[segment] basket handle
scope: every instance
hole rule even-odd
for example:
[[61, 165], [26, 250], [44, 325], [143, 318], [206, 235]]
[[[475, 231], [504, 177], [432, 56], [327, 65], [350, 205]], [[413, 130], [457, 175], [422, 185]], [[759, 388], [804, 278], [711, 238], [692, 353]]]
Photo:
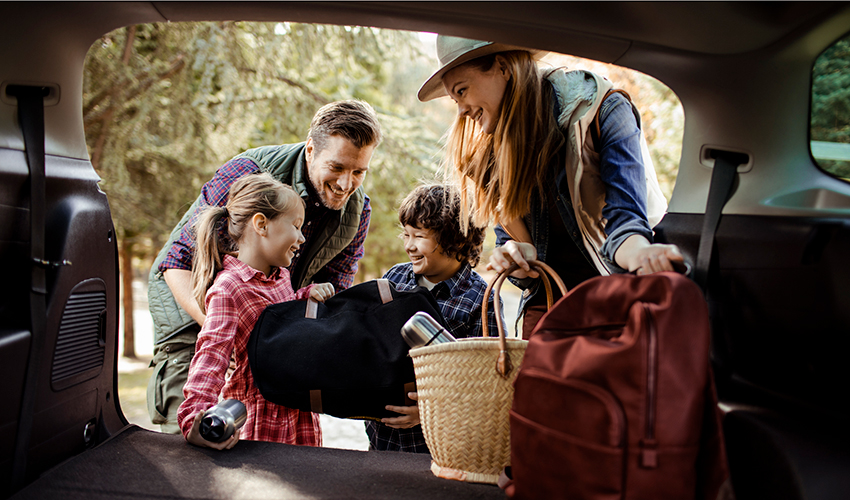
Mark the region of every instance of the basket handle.
[[[489, 337], [489, 328], [487, 316], [490, 293], [494, 290], [494, 305], [500, 296], [501, 285], [508, 275], [521, 268], [515, 263], [508, 268], [496, 275], [488, 285], [484, 295], [482, 307], [482, 337]], [[553, 269], [542, 261], [534, 260], [528, 260], [530, 267], [540, 273], [542, 278], [547, 297], [547, 308], [551, 308], [553, 304], [553, 297], [551, 285], [547, 276], [554, 280], [563, 295], [567, 295], [567, 290], [562, 280]], [[510, 359], [507, 355], [506, 339], [500, 313], [495, 315], [499, 339], [500, 353], [496, 365], [497, 372], [506, 380], [512, 369]]]

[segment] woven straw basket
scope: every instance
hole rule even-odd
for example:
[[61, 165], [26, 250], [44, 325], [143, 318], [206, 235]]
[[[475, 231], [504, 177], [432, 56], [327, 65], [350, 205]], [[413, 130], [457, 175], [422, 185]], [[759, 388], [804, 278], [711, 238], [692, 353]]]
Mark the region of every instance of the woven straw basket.
[[[487, 322], [488, 297], [493, 288], [497, 298], [504, 278], [518, 267], [514, 266], [497, 275], [488, 286], [484, 297], [482, 311], [484, 337], [464, 339], [410, 350], [415, 372], [421, 423], [425, 439], [432, 456], [432, 472], [439, 477], [464, 481], [496, 484], [502, 469], [510, 463], [509, 413], [512, 403], [514, 382], [528, 342], [520, 339], [506, 339], [500, 315], [496, 314], [499, 337], [489, 337]], [[531, 260], [532, 265], [538, 272], [547, 271], [566, 294], [564, 284], [545, 263]], [[552, 296], [549, 281], [544, 279], [548, 302], [551, 308]]]

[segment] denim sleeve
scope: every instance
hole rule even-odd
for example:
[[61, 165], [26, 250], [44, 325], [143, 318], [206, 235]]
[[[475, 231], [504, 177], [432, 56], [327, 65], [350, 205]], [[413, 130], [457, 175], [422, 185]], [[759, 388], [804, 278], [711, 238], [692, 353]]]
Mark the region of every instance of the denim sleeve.
[[605, 228], [607, 238], [602, 248], [603, 257], [615, 272], [626, 272], [614, 262], [614, 255], [625, 239], [634, 234], [640, 234], [652, 243], [652, 231], [647, 220], [647, 199], [645, 174], [640, 145], [640, 131], [630, 103], [622, 94], [613, 94], [604, 101], [600, 113], [600, 177], [606, 185], [606, 205], [603, 209], [603, 216], [607, 221]]
[[512, 239], [508, 234], [499, 224], [494, 226], [494, 231], [496, 238], [496, 246], [499, 247], [504, 245], [508, 241]]

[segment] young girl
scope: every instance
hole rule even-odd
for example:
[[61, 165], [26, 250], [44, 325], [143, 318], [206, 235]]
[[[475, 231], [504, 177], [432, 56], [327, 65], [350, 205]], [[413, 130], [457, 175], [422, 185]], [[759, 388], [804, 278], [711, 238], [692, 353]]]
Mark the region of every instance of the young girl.
[[[316, 284], [294, 291], [286, 268], [304, 240], [300, 229], [304, 218], [304, 202], [293, 189], [264, 173], [245, 176], [232, 185], [226, 207], [211, 207], [202, 212], [196, 224], [197, 246], [192, 273], [194, 295], [206, 318], [197, 340], [196, 353], [191, 363], [188, 380], [184, 388], [185, 400], [178, 409], [178, 423], [188, 443], [220, 449], [231, 449], [240, 438], [244, 439], [304, 445], [321, 446], [321, 430], [318, 415], [275, 405], [265, 400], [255, 386], [248, 361], [246, 348], [250, 333], [257, 319], [266, 306], [284, 301], [314, 299], [321, 302], [333, 295], [333, 286], [328, 283]], [[220, 394], [223, 399], [238, 399], [247, 407], [247, 420], [240, 431], [222, 443], [211, 443], [200, 436], [199, 427], [204, 411], [218, 403]], [[226, 225], [226, 230], [236, 247], [235, 252], [220, 248], [219, 233], [220, 223]], [[229, 378], [225, 377], [232, 355], [235, 360], [235, 370]]]

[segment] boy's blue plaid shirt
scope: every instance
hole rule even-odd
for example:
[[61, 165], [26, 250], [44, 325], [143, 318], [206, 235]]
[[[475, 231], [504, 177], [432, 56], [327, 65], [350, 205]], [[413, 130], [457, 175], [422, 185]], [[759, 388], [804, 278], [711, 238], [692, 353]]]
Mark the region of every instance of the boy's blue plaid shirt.
[[[487, 284], [484, 280], [468, 263], [464, 263], [459, 271], [452, 277], [434, 286], [431, 291], [438, 303], [442, 314], [446, 320], [449, 331], [457, 338], [476, 337], [482, 335], [482, 322], [481, 311]], [[417, 426], [409, 429], [395, 429], [380, 423], [368, 421], [365, 428], [370, 439], [371, 448], [380, 450], [429, 453], [421, 427]], [[411, 262], [393, 266], [383, 277], [395, 284], [398, 291], [410, 290], [418, 286], [417, 277], [413, 272]], [[488, 305], [488, 327], [492, 335], [497, 334], [496, 311], [500, 314], [504, 326], [503, 306], [500, 299], [498, 309], [494, 308], [491, 296]]]

